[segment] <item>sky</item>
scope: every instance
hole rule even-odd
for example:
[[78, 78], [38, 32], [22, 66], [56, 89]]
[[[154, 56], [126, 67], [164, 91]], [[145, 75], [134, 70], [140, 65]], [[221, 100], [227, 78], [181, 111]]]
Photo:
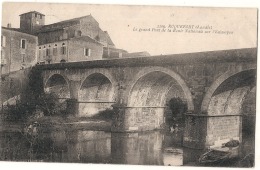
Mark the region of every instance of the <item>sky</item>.
[[[8, 22], [14, 27], [19, 28], [19, 15], [26, 12], [33, 11], [37, 11], [45, 14], [45, 24], [49, 24], [73, 18], [91, 14], [99, 23], [102, 30], [107, 31], [117, 48], [125, 49], [129, 52], [135, 52], [146, 51], [152, 55], [186, 53], [204, 51], [222, 50], [231, 49], [256, 47], [257, 33], [257, 10], [252, 8], [204, 8], [156, 6], [98, 5], [77, 4], [45, 3], [27, 3], [4, 2], [2, 8], [2, 26], [6, 26]], [[180, 25], [193, 26], [193, 30], [196, 26], [212, 29], [196, 29], [191, 32], [184, 32], [187, 30], [183, 28], [183, 32], [167, 32], [169, 27], [173, 31], [173, 25]], [[210, 31], [210, 33], [198, 33], [195, 31]], [[162, 27], [166, 27], [166, 32], [162, 32]], [[155, 28], [160, 28], [160, 32], [155, 32]], [[216, 33], [220, 31], [224, 34]], [[144, 29], [149, 31], [140, 31]]]

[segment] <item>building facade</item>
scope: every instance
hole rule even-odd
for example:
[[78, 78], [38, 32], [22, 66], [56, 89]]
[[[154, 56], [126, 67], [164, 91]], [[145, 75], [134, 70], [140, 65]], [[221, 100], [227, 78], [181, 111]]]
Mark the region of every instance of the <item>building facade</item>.
[[38, 62], [41, 63], [45, 63], [52, 64], [50, 63], [70, 62], [84, 61], [91, 60], [97, 60], [102, 59], [103, 51], [103, 45], [87, 36], [82, 36], [80, 37], [76, 37], [64, 40], [54, 42], [40, 45], [38, 47]]
[[1, 62], [0, 73], [1, 77], [0, 80], [0, 102], [1, 106], [8, 104], [14, 104], [22, 98], [22, 96], [28, 87], [28, 83], [29, 77], [30, 67], [37, 63], [37, 46], [38, 40], [37, 36], [32, 35], [22, 32], [19, 29], [11, 28], [9, 23], [9, 27], [2, 27], [1, 38]]
[[36, 36], [21, 32], [17, 29], [2, 27], [1, 42], [1, 73], [4, 74], [8, 74], [8, 73], [23, 69], [35, 65], [37, 62], [37, 46], [38, 40], [37, 36]]
[[25, 32], [30, 34], [34, 33], [38, 30], [44, 25], [45, 25], [45, 15], [40, 13], [36, 11], [32, 11], [34, 12], [28, 12], [20, 15], [20, 31]]
[[116, 58], [132, 57], [149, 56], [149, 54], [144, 52], [134, 53], [129, 53], [125, 50], [116, 48], [107, 31], [103, 31], [99, 26], [99, 23], [90, 15], [71, 19], [47, 25], [45, 25], [45, 15], [36, 11], [32, 11], [20, 15], [20, 28], [11, 28], [11, 26], [2, 28], [2, 57], [1, 59], [2, 73], [12, 72], [38, 63], [43, 64], [47, 64], [65, 62], [75, 62], [91, 60], [96, 60]]

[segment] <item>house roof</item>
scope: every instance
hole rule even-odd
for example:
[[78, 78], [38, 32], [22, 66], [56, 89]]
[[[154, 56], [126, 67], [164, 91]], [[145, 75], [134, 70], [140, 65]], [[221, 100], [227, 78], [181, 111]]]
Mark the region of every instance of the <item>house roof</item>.
[[94, 43], [104, 46], [102, 44], [88, 36], [78, 36], [80, 37], [75, 37], [68, 39], [71, 40], [82, 40], [88, 42]]
[[[98, 23], [92, 15], [85, 15], [87, 16], [83, 16], [62, 21], [47, 25], [43, 25], [40, 29], [36, 31], [36, 34], [40, 34], [41, 33], [54, 31], [61, 30], [65, 28], [73, 25], [80, 24], [80, 20], [83, 19], [88, 18], [92, 20], [93, 20]], [[104, 40], [111, 46], [115, 46], [115, 45], [111, 39], [109, 35], [106, 31], [104, 31], [99, 27], [98, 26], [98, 30], [99, 34], [98, 35], [100, 40]]]
[[87, 42], [95, 43], [99, 45], [104, 46], [102, 44], [88, 36], [78, 36], [80, 37], [75, 37], [66, 39], [58, 40], [59, 41], [50, 42], [42, 44], [38, 44], [41, 45], [52, 44], [58, 42], [66, 41], [75, 40], [81, 40]]
[[19, 16], [30, 13], [35, 13], [45, 16], [45, 15], [39, 12], [35, 11], [29, 11], [31, 12], [27, 12], [19, 15]]
[[79, 17], [67, 20], [62, 21], [47, 25], [42, 26], [37, 32], [39, 33], [42, 32], [52, 31], [54, 28], [54, 30], [61, 29], [67, 27], [71, 25], [75, 25], [80, 23], [80, 20], [85, 18], [89, 18], [93, 19], [97, 22], [91, 15], [87, 15], [85, 16]]
[[45, 29], [41, 29], [41, 28], [35, 32], [37, 33], [36, 34], [44, 33], [49, 32], [61, 30], [65, 29], [60, 27], [59, 28], [55, 28]]
[[106, 32], [108, 31], [104, 31], [99, 28], [99, 38], [102, 40], [106, 40], [109, 45], [115, 46], [115, 45], [111, 39], [108, 33]]
[[11, 31], [15, 31], [26, 34], [33, 36], [37, 36], [32, 33], [25, 32], [25, 31], [18, 28], [13, 28], [3, 27], [2, 25], [2, 29], [10, 30]]
[[128, 53], [126, 50], [122, 49], [115, 48], [109, 47], [103, 47], [104, 50], [108, 50], [118, 52], [124, 53]]

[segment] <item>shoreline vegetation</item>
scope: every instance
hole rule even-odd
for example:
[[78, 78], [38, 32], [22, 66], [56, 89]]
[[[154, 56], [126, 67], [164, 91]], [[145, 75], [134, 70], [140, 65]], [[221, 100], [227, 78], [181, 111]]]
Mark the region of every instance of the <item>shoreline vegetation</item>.
[[0, 127], [0, 131], [4, 131], [13, 132], [19, 131], [23, 132], [25, 128], [35, 123], [37, 123], [37, 127], [39, 131], [43, 132], [47, 132], [53, 130], [78, 130], [83, 129], [85, 130], [110, 131], [111, 127], [112, 120], [98, 119], [94, 118], [80, 117], [76, 117], [64, 118], [60, 116], [44, 116], [42, 117], [37, 119], [29, 120], [25, 122], [21, 121], [17, 122], [12, 122], [10, 121], [6, 122], [2, 122], [2, 126]]

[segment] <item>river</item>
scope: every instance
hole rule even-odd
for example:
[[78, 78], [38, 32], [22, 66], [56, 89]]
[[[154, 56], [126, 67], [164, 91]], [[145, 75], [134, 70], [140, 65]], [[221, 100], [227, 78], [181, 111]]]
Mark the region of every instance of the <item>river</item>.
[[[59, 130], [48, 132], [44, 132], [31, 135], [19, 132], [0, 132], [1, 141], [0, 148], [0, 160], [5, 161], [47, 162], [62, 162], [85, 163], [133, 164], [136, 165], [158, 165], [175, 166], [188, 165], [195, 166], [199, 165], [197, 161], [199, 156], [205, 151], [197, 149], [191, 149], [182, 147], [182, 138], [181, 136], [182, 132], [168, 132], [156, 131], [137, 133], [115, 133], [103, 131], [91, 131], [82, 129], [80, 130]], [[254, 139], [248, 134], [241, 146], [242, 157], [249, 153], [254, 152], [251, 148], [254, 143]], [[224, 166], [237, 166], [237, 163], [228, 163]]]

